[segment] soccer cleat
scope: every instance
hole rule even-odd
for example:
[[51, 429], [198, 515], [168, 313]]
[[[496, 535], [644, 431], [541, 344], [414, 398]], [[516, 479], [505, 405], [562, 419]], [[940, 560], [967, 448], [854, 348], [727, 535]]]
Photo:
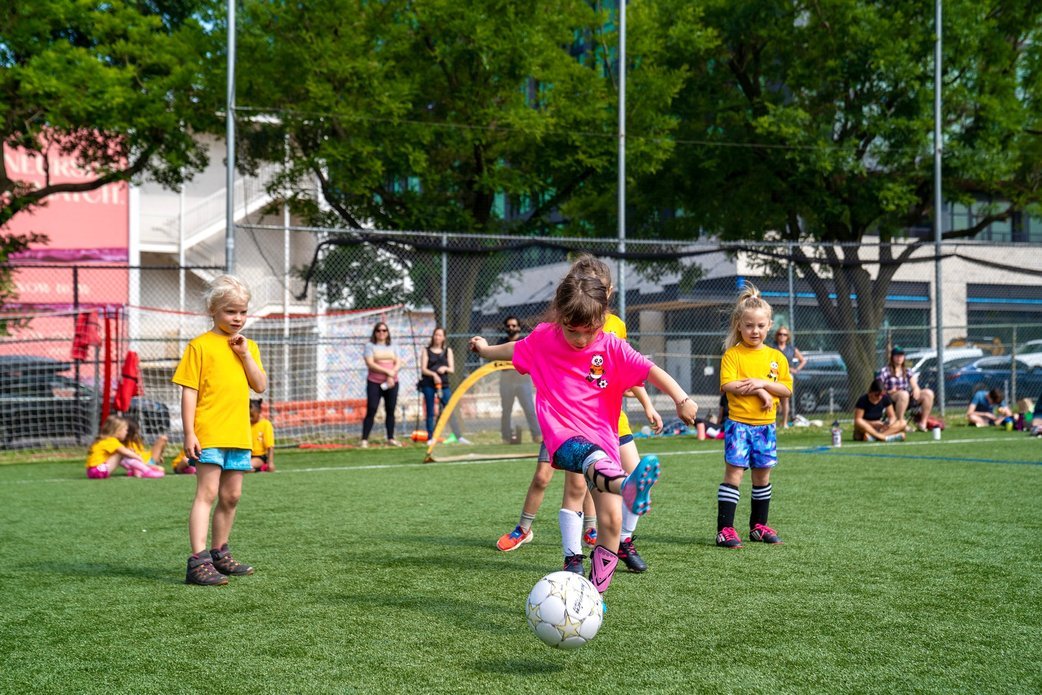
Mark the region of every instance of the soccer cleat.
[[530, 529], [526, 532], [518, 524], [515, 529], [499, 538], [496, 545], [500, 551], [508, 552], [516, 549], [522, 545], [531, 541], [534, 536], [534, 532]]
[[584, 555], [580, 554], [566, 556], [564, 561], [563, 570], [581, 575], [585, 575], [584, 564]]
[[865, 432], [864, 435], [864, 440], [870, 442], [878, 441], [877, 437], [871, 433]]
[[255, 573], [253, 567], [239, 562], [232, 557], [227, 542], [220, 549], [211, 549], [210, 554], [212, 558], [213, 567], [219, 572], [224, 575], [243, 576]]
[[742, 547], [741, 540], [736, 531], [733, 527], [725, 527], [719, 532], [716, 541], [717, 547], [733, 548], [737, 549]]
[[586, 529], [583, 535], [582, 542], [586, 547], [592, 549], [596, 545], [597, 535], [597, 530], [594, 526]]
[[626, 566], [629, 571], [635, 573], [642, 573], [648, 569], [647, 564], [636, 551], [632, 538], [626, 538], [620, 542], [618, 557]]
[[660, 464], [657, 456], [649, 455], [643, 457], [630, 475], [624, 479], [620, 492], [624, 503], [634, 514], [643, 515], [650, 511], [650, 490], [660, 477]]
[[461, 436], [456, 439], [456, 442], [462, 445], [471, 445], [472, 441], [469, 440], [464, 437]]
[[885, 439], [885, 442], [905, 441], [906, 437], [905, 433], [898, 433], [887, 436]]
[[189, 556], [187, 566], [185, 583], [190, 584], [207, 586], [224, 585], [228, 583], [227, 577], [217, 571], [213, 565], [210, 553], [204, 551], [196, 555]]
[[774, 530], [763, 524], [756, 524], [750, 531], [750, 540], [756, 542], [762, 542], [768, 544], [781, 544], [782, 540], [778, 536]]

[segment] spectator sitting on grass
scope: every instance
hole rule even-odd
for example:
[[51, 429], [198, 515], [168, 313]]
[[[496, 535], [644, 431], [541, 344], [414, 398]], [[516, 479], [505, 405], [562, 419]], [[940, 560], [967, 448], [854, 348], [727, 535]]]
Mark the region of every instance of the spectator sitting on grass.
[[1006, 404], [1003, 390], [996, 387], [989, 390], [981, 389], [975, 392], [968, 407], [966, 416], [969, 426], [984, 427], [991, 425], [1000, 425], [1006, 422], [1012, 423], [1012, 411]]
[[854, 432], [853, 437], [855, 441], [892, 441], [905, 440], [907, 425], [905, 419], [896, 417], [893, 403], [885, 391], [883, 384], [878, 378], [871, 382], [867, 393], [861, 396], [855, 404], [854, 413]]

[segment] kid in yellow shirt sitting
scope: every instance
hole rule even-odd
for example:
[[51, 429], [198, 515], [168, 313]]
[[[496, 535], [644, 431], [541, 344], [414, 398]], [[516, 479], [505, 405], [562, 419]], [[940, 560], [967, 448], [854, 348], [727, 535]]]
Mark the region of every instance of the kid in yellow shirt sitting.
[[273, 426], [270, 420], [261, 417], [262, 399], [253, 399], [250, 403], [250, 414], [252, 445], [251, 454], [251, 462], [254, 472], [272, 472], [276, 470], [273, 459], [274, 449], [274, 439]]

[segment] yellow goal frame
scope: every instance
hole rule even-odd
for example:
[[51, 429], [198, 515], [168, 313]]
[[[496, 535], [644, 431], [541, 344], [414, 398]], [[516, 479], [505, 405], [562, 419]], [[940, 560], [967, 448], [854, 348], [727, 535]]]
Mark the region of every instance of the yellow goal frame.
[[498, 454], [478, 454], [474, 453], [442, 457], [435, 457], [434, 452], [442, 432], [463, 395], [479, 380], [494, 372], [514, 369], [512, 362], [503, 360], [496, 360], [483, 365], [465, 378], [455, 390], [439, 415], [433, 434], [428, 443], [424, 463], [444, 461], [452, 461], [494, 459], [509, 459], [534, 458], [538, 456], [538, 452]]

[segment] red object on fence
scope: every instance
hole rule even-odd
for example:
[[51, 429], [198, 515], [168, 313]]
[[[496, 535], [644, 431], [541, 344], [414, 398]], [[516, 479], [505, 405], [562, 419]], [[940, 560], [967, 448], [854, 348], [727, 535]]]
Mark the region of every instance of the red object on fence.
[[82, 312], [77, 315], [76, 325], [71, 353], [71, 359], [78, 361], [85, 361], [88, 357], [88, 348], [92, 346], [101, 346], [101, 341], [97, 311]]
[[116, 410], [123, 413], [129, 411], [133, 397], [143, 395], [143, 391], [140, 380], [139, 357], [135, 351], [127, 351], [121, 374], [121, 379], [116, 391], [113, 404]]
[[104, 342], [105, 348], [103, 391], [101, 419], [102, 424], [109, 417], [111, 400], [110, 397], [112, 381], [113, 346], [114, 336], [114, 323], [118, 328], [118, 319], [114, 316], [110, 316], [106, 309], [105, 318], [105, 338]]

